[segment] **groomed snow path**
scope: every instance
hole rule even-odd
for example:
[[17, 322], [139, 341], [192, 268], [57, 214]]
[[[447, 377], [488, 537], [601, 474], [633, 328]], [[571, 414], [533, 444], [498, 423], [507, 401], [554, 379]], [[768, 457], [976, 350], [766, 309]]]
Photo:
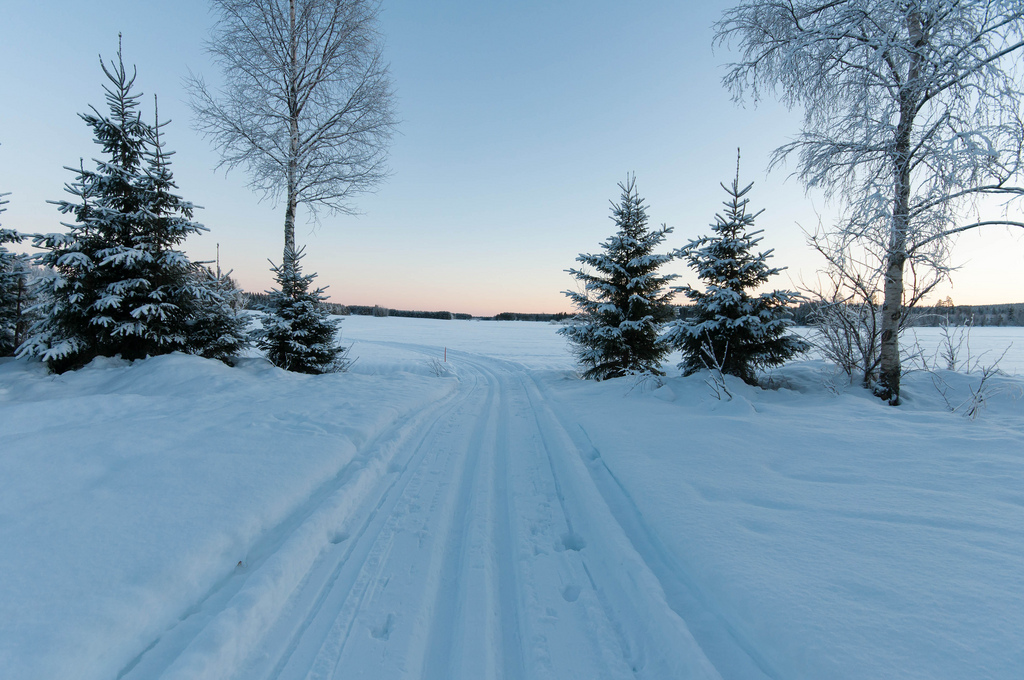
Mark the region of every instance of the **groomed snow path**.
[[[459, 370], [459, 389], [415, 418], [400, 422], [361, 451], [366, 466], [340, 477], [268, 541], [266, 554], [239, 568], [173, 629], [156, 640], [120, 673], [119, 679], [164, 678], [326, 679], [333, 678], [417, 679], [722, 678], [701, 642], [715, 649], [710, 657], [730, 660], [727, 677], [766, 678], [738, 641], [683, 592], [687, 586], [667, 569], [656, 542], [644, 538], [645, 526], [624, 520], [630, 508], [593, 474], [592, 453], [580, 448], [552, 410], [542, 388], [518, 364], [462, 353], [453, 358]], [[324, 535], [323, 522], [333, 523], [319, 552], [304, 561], [287, 553], [308, 550], [303, 533]], [[700, 644], [677, 609], [695, 614]], [[309, 565], [303, 574], [293, 573], [295, 564]], [[676, 592], [671, 607], [665, 590]]]

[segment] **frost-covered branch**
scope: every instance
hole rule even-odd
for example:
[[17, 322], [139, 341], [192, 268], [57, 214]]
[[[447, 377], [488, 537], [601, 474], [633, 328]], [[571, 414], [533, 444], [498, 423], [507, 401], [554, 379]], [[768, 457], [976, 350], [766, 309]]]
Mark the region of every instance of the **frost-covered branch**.
[[995, 0], [840, 0], [748, 0], [725, 12], [716, 26], [716, 43], [738, 47], [740, 60], [731, 64], [723, 81], [738, 101], [747, 93], [757, 101], [765, 91], [776, 95], [787, 105], [804, 109], [803, 129], [795, 140], [776, 149], [771, 166], [796, 156], [796, 175], [808, 188], [815, 187], [843, 202], [847, 214], [836, 228], [853, 248], [859, 240], [884, 250], [879, 395], [898, 404], [900, 367], [898, 327], [903, 317], [905, 276], [930, 267], [947, 274], [950, 236], [992, 222], [978, 220], [963, 226], [962, 213], [979, 209], [978, 200], [993, 194], [1024, 196], [1019, 183], [1024, 127], [1020, 113], [1020, 73], [1015, 61], [1024, 49], [1024, 3]]

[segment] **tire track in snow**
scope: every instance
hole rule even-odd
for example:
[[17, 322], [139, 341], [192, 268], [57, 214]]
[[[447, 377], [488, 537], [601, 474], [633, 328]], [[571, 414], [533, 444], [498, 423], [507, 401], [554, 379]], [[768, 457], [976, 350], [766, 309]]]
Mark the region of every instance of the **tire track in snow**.
[[[399, 613], [376, 601], [384, 597], [395, 571], [394, 561], [409, 553], [421, 554], [424, 547], [429, 553], [423, 564], [437, 563], [442, 555], [424, 541], [428, 527], [416, 523], [425, 500], [431, 500], [426, 512], [430, 516], [444, 507], [452, 486], [441, 472], [464, 473], [464, 466], [457, 465], [459, 450], [434, 444], [455, 429], [455, 423], [467, 409], [472, 410], [480, 381], [475, 375], [473, 384], [463, 391], [460, 399], [446, 408], [416, 442], [411, 458], [419, 461], [407, 483], [395, 493], [374, 522], [368, 522], [350, 542], [351, 549], [338, 557], [332, 571], [340, 575], [318, 586], [318, 600], [294, 635], [293, 643], [266, 678], [333, 678], [347, 652], [355, 657], [350, 664], [386, 665], [399, 659], [366, 659], [360, 646], [367, 644], [364, 637], [354, 651], [347, 646], [358, 628], [362, 627], [371, 639], [386, 642], [398, 631], [412, 632], [408, 620], [395, 620]], [[425, 579], [438, 569], [428, 566]], [[386, 674], [386, 668], [377, 668], [379, 673]], [[414, 635], [409, 644], [416, 645]], [[429, 530], [445, 530], [435, 526]]]
[[[474, 426], [469, 441], [457, 496], [448, 519], [449, 530], [444, 541], [444, 556], [439, 577], [432, 585], [432, 618], [423, 659], [421, 677], [429, 678], [476, 677], [486, 680], [497, 677], [497, 665], [494, 656], [496, 638], [491, 621], [487, 621], [486, 612], [494, 610], [498, 603], [490, 583], [487, 556], [486, 529], [480, 525], [488, 521], [485, 494], [473, 494], [481, 485], [480, 475], [485, 472], [491, 457], [482, 461], [488, 450], [492, 451], [497, 413], [501, 406], [493, 376], [483, 373], [488, 385], [482, 415]], [[467, 654], [474, 643], [484, 652], [481, 656]], [[472, 616], [472, 626], [464, 620]]]
[[[564, 593], [578, 579], [572, 572], [573, 552], [564, 548], [565, 530], [531, 535], [523, 521], [532, 507], [516, 503], [527, 492], [556, 495], [539, 465], [541, 436], [525, 411], [529, 401], [515, 372], [480, 357], [456, 354], [463, 365], [483, 374], [497, 395], [483, 411], [487, 421], [477, 423], [472, 441], [469, 456], [478, 451], [481, 459], [473, 461], [475, 477], [462, 483], [456, 515], [463, 517], [460, 529], [447, 544], [447, 576], [434, 592], [440, 603], [429, 623], [428, 654], [420, 672], [409, 675], [430, 680], [509, 678], [628, 678], [624, 665], [617, 670], [604, 649], [608, 636], [599, 632], [610, 628], [603, 611], [598, 612]], [[565, 521], [549, 504], [541, 503], [533, 519], [550, 529]], [[532, 629], [535, 645], [523, 644]]]
[[579, 555], [586, 545], [577, 540], [559, 499], [558, 485], [551, 473], [542, 433], [531, 413], [529, 400], [516, 373], [512, 370], [509, 380], [513, 387], [515, 406], [511, 439], [514, 443], [510, 456], [509, 483], [517, 552], [515, 561], [523, 611], [522, 632], [523, 654], [527, 662], [525, 677], [539, 680], [573, 678], [592, 680], [602, 678], [621, 680], [634, 677], [631, 670], [616, 650], [619, 646], [612, 623], [599, 603], [596, 591], [590, 584]]
[[[610, 628], [602, 609], [586, 606], [587, 596], [566, 597], [563, 585], [580, 579], [572, 571], [570, 551], [557, 549], [564, 527], [545, 534], [546, 550], [534, 551], [538, 536], [531, 536], [521, 514], [530, 507], [518, 503], [524, 488], [538, 483], [553, 498], [549, 476], [538, 480], [541, 435], [523, 410], [529, 403], [521, 384], [509, 370], [492, 370], [493, 362], [463, 356], [464, 379], [475, 383], [466, 396], [444, 414], [447, 424], [419, 440], [419, 447], [433, 452], [417, 470], [422, 481], [412, 480], [390, 507], [391, 516], [383, 526], [371, 528], [353, 540], [361, 554], [350, 555], [344, 568], [358, 574], [332, 583], [319, 613], [297, 633], [301, 639], [271, 672], [258, 674], [249, 669], [235, 677], [294, 678], [335, 678], [348, 677], [452, 679], [587, 678], [631, 678], [623, 663], [616, 667], [605, 651], [609, 635], [594, 632]], [[540, 509], [539, 520], [550, 527], [559, 521], [550, 507]], [[523, 644], [532, 629], [531, 644]]]
[[[265, 678], [302, 677], [303, 653], [315, 655], [308, 671], [315, 676], [333, 673], [333, 666], [328, 659], [333, 651], [339, 653], [352, 633], [357, 611], [372, 587], [379, 584], [381, 565], [390, 552], [397, 531], [395, 514], [399, 504], [420, 496], [425, 486], [429, 463], [436, 463], [436, 456], [431, 459], [431, 448], [426, 445], [442, 426], [444, 415], [463, 407], [470, 399], [469, 392], [465, 392], [419, 434], [402, 474], [381, 498], [372, 511], [358, 522], [358, 530], [345, 538], [346, 549], [324, 561], [303, 585], [305, 590], [315, 592], [312, 602], [305, 610], [300, 621], [288, 635], [290, 641], [287, 648], [281, 651], [274, 667]], [[374, 630], [379, 638], [389, 634], [393, 621], [385, 617]], [[309, 594], [301, 594], [296, 599], [301, 603], [309, 602]], [[242, 673], [239, 677], [252, 677]]]
[[[354, 575], [329, 585], [328, 604], [313, 615], [323, 620], [299, 632], [302, 640], [268, 677], [402, 677], [406, 675], [448, 677], [457, 670], [450, 661], [465, 657], [459, 650], [467, 645], [460, 639], [469, 630], [481, 640], [469, 642], [478, 650], [496, 650], [491, 641], [500, 633], [498, 625], [463, 625], [465, 612], [495, 611], [496, 588], [487, 577], [468, 594], [459, 586], [467, 569], [467, 548], [479, 543], [478, 556], [493, 552], [480, 537], [480, 528], [488, 525], [481, 499], [488, 495], [476, 493], [488, 468], [483, 451], [493, 448], [494, 414], [499, 410], [493, 382], [486, 373], [473, 372], [464, 398], [443, 413], [444, 427], [435, 427], [419, 441], [417, 455], [427, 461], [417, 469], [417, 477], [392, 503], [387, 521], [352, 540], [361, 556], [349, 556], [341, 567]], [[499, 677], [500, 659], [484, 656], [480, 665], [485, 673], [472, 672], [468, 677]], [[318, 644], [309, 644], [310, 630], [318, 626], [323, 631]]]
[[512, 471], [510, 455], [510, 420], [509, 409], [511, 405], [506, 384], [502, 383], [501, 403], [504, 407], [497, 424], [495, 446], [496, 452], [493, 479], [493, 514], [492, 525], [495, 532], [495, 549], [493, 555], [498, 572], [497, 580], [498, 600], [501, 604], [500, 635], [504, 680], [513, 680], [525, 677], [522, 647], [523, 631], [520, 613], [519, 580], [516, 573], [515, 562], [516, 550], [513, 500], [509, 490], [509, 480]]

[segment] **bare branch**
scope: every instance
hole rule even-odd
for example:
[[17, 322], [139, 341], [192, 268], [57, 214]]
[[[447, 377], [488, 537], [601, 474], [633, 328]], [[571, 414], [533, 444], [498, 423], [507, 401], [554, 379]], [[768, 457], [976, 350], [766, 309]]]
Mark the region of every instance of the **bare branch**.
[[932, 243], [969, 230], [986, 226], [1011, 226], [1024, 228], [1024, 222], [1008, 220], [988, 220], [973, 223], [952, 229], [947, 230], [932, 236], [920, 242], [914, 247], [908, 250], [912, 253], [917, 251], [921, 248]]

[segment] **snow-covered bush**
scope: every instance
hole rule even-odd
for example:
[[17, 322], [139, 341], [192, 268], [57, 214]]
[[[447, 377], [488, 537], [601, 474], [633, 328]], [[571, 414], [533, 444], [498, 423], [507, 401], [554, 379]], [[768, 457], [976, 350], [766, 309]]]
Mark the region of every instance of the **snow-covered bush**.
[[858, 299], [852, 298], [840, 299], [834, 298], [815, 300], [815, 306], [810, 315], [810, 321], [815, 331], [810, 340], [812, 345], [829, 361], [842, 371], [852, 383], [855, 374], [860, 375], [862, 384], [868, 388], [873, 384], [879, 363], [881, 310], [874, 298]]
[[[802, 287], [812, 307], [807, 321], [817, 331], [808, 339], [822, 356], [836, 365], [852, 382], [858, 376], [863, 386], [874, 389], [880, 376], [886, 258], [884, 249], [875, 244], [859, 244], [848, 235], [828, 233], [820, 230], [808, 236], [808, 243], [825, 261], [815, 284]], [[909, 313], [947, 276], [943, 271], [932, 268], [920, 268], [911, 260], [907, 265], [911, 276], [906, 280], [897, 330], [901, 337], [907, 327], [913, 323], [913, 318]], [[901, 362], [912, 357], [913, 353], [901, 350]]]
[[736, 376], [751, 384], [755, 383], [757, 370], [779, 365], [808, 348], [808, 343], [786, 332], [791, 323], [786, 317], [785, 306], [801, 299], [797, 293], [780, 290], [753, 295], [749, 291], [758, 288], [782, 270], [767, 265], [772, 250], [755, 254], [754, 249], [761, 240], [759, 231], [749, 231], [759, 213], [747, 213], [749, 200], [745, 197], [753, 185], [740, 189], [738, 165], [737, 175], [729, 187], [721, 185], [729, 195], [724, 215], [716, 215], [713, 236], [704, 236], [675, 251], [674, 256], [686, 260], [706, 286], [703, 293], [688, 285], [678, 289], [695, 304], [695, 317], [673, 321], [665, 338], [683, 353], [683, 361], [679, 367], [688, 375], [705, 368], [717, 367], [722, 373]]
[[[9, 251], [3, 244], [8, 243], [20, 243], [22, 238], [16, 231], [0, 228], [0, 356], [12, 355], [24, 338], [27, 323], [29, 318], [27, 311], [31, 303], [29, 287], [29, 269], [25, 256]], [[8, 194], [0, 194], [0, 213], [4, 212], [7, 201], [2, 198]]]
[[313, 374], [345, 371], [351, 363], [347, 356], [348, 348], [339, 344], [336, 337], [341, 322], [330, 319], [326, 308], [322, 303], [326, 299], [321, 288], [310, 291], [310, 285], [317, 274], [303, 275], [298, 261], [304, 256], [301, 248], [298, 252], [286, 247], [284, 261], [280, 266], [271, 265], [280, 288], [268, 291], [269, 299], [262, 322], [262, 327], [256, 334], [258, 347], [266, 353], [268, 359], [275, 365], [290, 371]]
[[658, 274], [659, 267], [672, 259], [671, 255], [653, 253], [672, 230], [666, 226], [654, 231], [648, 229], [646, 207], [635, 186], [635, 177], [628, 177], [625, 183], [620, 183], [621, 195], [619, 204], [612, 203], [612, 219], [619, 230], [601, 244], [604, 252], [597, 254], [581, 254], [576, 259], [591, 270], [566, 270], [582, 284], [583, 292], [565, 291], [579, 312], [571, 323], [557, 332], [567, 338], [577, 359], [584, 369], [583, 378], [600, 380], [634, 374], [663, 375], [659, 366], [671, 348], [660, 336], [664, 323], [673, 315], [669, 302], [673, 294], [666, 284], [676, 276]]

